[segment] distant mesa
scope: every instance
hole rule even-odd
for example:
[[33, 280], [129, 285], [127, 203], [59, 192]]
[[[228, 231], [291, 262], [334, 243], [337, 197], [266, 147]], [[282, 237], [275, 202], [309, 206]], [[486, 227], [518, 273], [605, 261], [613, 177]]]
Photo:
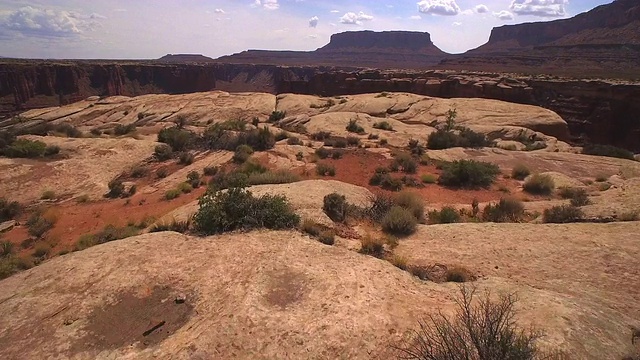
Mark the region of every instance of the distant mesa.
[[199, 63], [214, 62], [215, 60], [209, 57], [199, 54], [168, 54], [158, 59], [158, 61], [164, 62], [177, 63]]

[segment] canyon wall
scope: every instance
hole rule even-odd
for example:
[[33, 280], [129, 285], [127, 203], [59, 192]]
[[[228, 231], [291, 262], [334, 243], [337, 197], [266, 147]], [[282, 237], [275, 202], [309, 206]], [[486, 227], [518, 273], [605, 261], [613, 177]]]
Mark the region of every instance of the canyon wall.
[[282, 67], [267, 65], [212, 64], [208, 65], [176, 65], [135, 62], [111, 63], [84, 62], [66, 63], [25, 63], [5, 62], [0, 65], [0, 116], [7, 117], [27, 109], [71, 103], [93, 95], [102, 96], [120, 95], [133, 96], [151, 93], [185, 93], [216, 90], [238, 92], [247, 91], [312, 94], [330, 96], [388, 91], [409, 92], [424, 95], [449, 98], [460, 97], [490, 98], [524, 104], [538, 105], [555, 111], [567, 121], [575, 142], [589, 141], [616, 145], [640, 151], [640, 83], [563, 79], [552, 77], [443, 71], [350, 71], [333, 68], [311, 67]]

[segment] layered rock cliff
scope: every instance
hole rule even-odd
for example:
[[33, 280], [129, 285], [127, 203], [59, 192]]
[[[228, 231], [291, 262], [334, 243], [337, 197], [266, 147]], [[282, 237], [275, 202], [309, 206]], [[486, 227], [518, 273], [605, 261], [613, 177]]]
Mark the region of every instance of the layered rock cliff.
[[567, 121], [574, 141], [578, 142], [585, 140], [616, 145], [640, 151], [640, 143], [640, 83], [562, 79], [551, 77], [443, 71], [348, 71], [331, 68], [311, 67], [281, 67], [265, 65], [243, 65], [223, 64], [201, 65], [177, 65], [130, 62], [119, 64], [81, 62], [77, 63], [5, 63], [0, 65], [0, 115], [7, 117], [22, 110], [70, 103], [92, 96], [122, 95], [131, 96], [153, 93], [185, 93], [214, 90], [237, 92], [252, 91], [279, 93], [315, 94], [329, 96], [378, 92], [405, 92], [446, 98], [463, 97], [487, 98], [541, 106], [555, 111]]

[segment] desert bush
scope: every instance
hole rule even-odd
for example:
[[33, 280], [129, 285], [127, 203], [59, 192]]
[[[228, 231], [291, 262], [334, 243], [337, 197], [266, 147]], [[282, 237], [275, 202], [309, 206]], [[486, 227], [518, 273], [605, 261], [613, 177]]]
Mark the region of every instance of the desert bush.
[[388, 140], [383, 138], [384, 139], [380, 139], [379, 144], [380, 145], [382, 145], [383, 146], [388, 144]]
[[421, 181], [420, 181], [415, 177], [406, 175], [401, 178], [402, 183], [406, 186], [408, 187], [419, 188], [424, 187], [424, 186]]
[[501, 295], [495, 302], [488, 292], [480, 299], [476, 300], [476, 289], [464, 286], [460, 288], [461, 297], [456, 300], [457, 310], [453, 316], [449, 317], [441, 312], [435, 315], [429, 315], [426, 319], [419, 322], [419, 327], [406, 342], [396, 347], [402, 354], [401, 359], [422, 359], [429, 360], [462, 359], [485, 360], [503, 359], [516, 360], [532, 360], [541, 358], [536, 342], [541, 335], [533, 330], [526, 331], [517, 327], [515, 320], [517, 298], [513, 294]]
[[276, 171], [256, 172], [249, 173], [247, 183], [249, 185], [274, 184], [284, 184], [296, 182], [301, 181], [300, 176], [289, 171], [285, 170], [280, 170]]
[[324, 147], [319, 147], [315, 152], [315, 153], [320, 159], [324, 159], [328, 158], [331, 154], [331, 151], [328, 149]]
[[19, 203], [15, 201], [10, 201], [5, 198], [0, 197], [0, 222], [7, 221], [13, 219], [19, 215], [21, 211], [21, 207]]
[[296, 160], [299, 161], [303, 161], [304, 159], [304, 155], [300, 150], [297, 154], [296, 152]]
[[324, 226], [321, 225], [312, 220], [308, 219], [305, 219], [300, 226], [300, 230], [310, 235], [311, 236], [315, 237], [319, 236], [322, 231], [324, 230]]
[[30, 158], [43, 157], [45, 153], [47, 146], [44, 142], [25, 139], [17, 139], [2, 151], [5, 156], [12, 158]]
[[391, 208], [395, 205], [394, 200], [391, 196], [381, 193], [373, 195], [370, 199], [371, 206], [366, 210], [367, 215], [374, 221], [377, 222], [381, 221], [384, 216], [389, 212]]
[[335, 176], [336, 172], [334, 166], [326, 163], [318, 163], [316, 167], [316, 171], [318, 175], [323, 176]]
[[405, 257], [395, 254], [388, 260], [392, 265], [393, 265], [398, 268], [405, 271], [408, 270], [409, 266], [408, 261]]
[[349, 132], [360, 134], [364, 134], [365, 132], [364, 128], [357, 123], [357, 120], [353, 119], [351, 119], [346, 127], [346, 130]]
[[42, 258], [46, 257], [49, 253], [51, 249], [49, 246], [45, 245], [41, 245], [37, 247], [36, 247], [33, 253], [32, 254], [33, 257], [38, 258]]
[[161, 179], [164, 178], [166, 178], [169, 174], [169, 173], [168, 169], [163, 167], [164, 168], [159, 168], [156, 172], [156, 176]]
[[571, 205], [578, 207], [585, 206], [591, 204], [586, 189], [582, 188], [576, 188], [564, 187], [559, 189], [559, 195], [564, 199], [571, 199]]
[[524, 191], [528, 192], [532, 194], [544, 195], [548, 195], [552, 193], [555, 187], [553, 179], [548, 175], [538, 174], [534, 174], [526, 180], [523, 186]]
[[181, 152], [179, 156], [179, 164], [186, 165], [191, 165], [195, 160], [195, 155], [189, 152]]
[[347, 140], [346, 138], [338, 137], [333, 137], [324, 140], [324, 146], [332, 147], [337, 148], [346, 148], [348, 144]]
[[187, 175], [187, 183], [193, 188], [199, 188], [200, 184], [201, 184], [201, 179], [200, 174], [196, 171], [190, 171]]
[[286, 116], [286, 112], [284, 111], [273, 111], [270, 115], [268, 119], [269, 124], [270, 123], [274, 123], [284, 119]]
[[249, 185], [249, 175], [252, 173], [248, 173], [237, 171], [228, 173], [220, 171], [213, 177], [209, 183], [209, 189], [216, 190], [221, 190], [234, 187], [245, 187]]
[[78, 251], [97, 245], [113, 241], [119, 240], [138, 235], [141, 230], [134, 226], [117, 227], [111, 224], [105, 226], [102, 230], [94, 234], [86, 234], [81, 236], [76, 243], [75, 250]]
[[546, 223], [567, 223], [578, 222], [585, 216], [581, 209], [575, 206], [571, 205], [562, 205], [560, 206], [555, 206], [549, 209], [545, 209], [543, 213], [543, 221]]
[[369, 134], [367, 138], [370, 140], [377, 140], [379, 139], [379, 135], [375, 134]]
[[522, 164], [517, 164], [512, 170], [511, 177], [518, 180], [523, 180], [531, 174], [531, 173], [528, 167]]
[[97, 137], [102, 135], [102, 130], [98, 128], [93, 128], [90, 130], [90, 134]]
[[75, 138], [80, 138], [84, 135], [83, 134], [82, 132], [72, 125], [67, 123], [60, 123], [62, 124], [55, 125], [53, 131], [63, 134], [68, 137]]
[[178, 184], [176, 189], [182, 193], [187, 194], [192, 192], [193, 190], [193, 189], [192, 185], [186, 182], [184, 182]]
[[176, 127], [165, 128], [161, 130], [158, 134], [158, 142], [164, 143], [170, 146], [173, 151], [186, 151], [192, 149], [196, 144], [198, 140], [198, 136], [193, 132], [183, 129], [178, 126], [174, 126]]
[[445, 276], [445, 281], [448, 282], [463, 283], [475, 280], [475, 276], [466, 269], [461, 267], [454, 266], [454, 267], [447, 268]]
[[3, 241], [1, 242], [0, 243], [0, 258], [10, 256], [13, 252], [14, 244], [9, 241]]
[[457, 146], [458, 140], [457, 135], [452, 132], [439, 129], [438, 131], [432, 132], [429, 136], [427, 140], [427, 149], [438, 150], [452, 148]]
[[468, 148], [479, 148], [486, 147], [491, 145], [484, 134], [476, 132], [468, 128], [462, 128], [459, 133], [458, 138], [458, 146]]
[[495, 205], [489, 204], [484, 208], [482, 216], [485, 221], [498, 223], [519, 222], [524, 216], [524, 206], [521, 201], [515, 199], [503, 198]]
[[204, 176], [212, 176], [216, 175], [219, 170], [220, 169], [216, 166], [208, 166], [203, 169]]
[[118, 198], [124, 195], [125, 191], [125, 187], [123, 183], [120, 179], [112, 179], [108, 184], [109, 191], [106, 195], [106, 197], [111, 198]]
[[321, 232], [318, 236], [318, 241], [326, 245], [334, 245], [335, 243], [335, 231], [331, 230], [326, 230]]
[[428, 212], [429, 222], [433, 224], [444, 224], [457, 223], [461, 221], [461, 217], [459, 212], [455, 208], [447, 206], [448, 207], [443, 207], [440, 211], [436, 210]]
[[460, 160], [444, 165], [443, 170], [438, 182], [443, 185], [452, 187], [475, 188], [489, 187], [493, 183], [500, 172], [498, 166], [490, 163], [474, 161], [475, 160]]
[[142, 166], [138, 165], [139, 166], [134, 166], [131, 171], [131, 177], [136, 178], [141, 178], [147, 175], [148, 173], [148, 169]]
[[406, 153], [399, 153], [394, 160], [395, 166], [401, 168], [403, 172], [410, 174], [415, 174], [417, 171], [418, 164], [412, 157], [412, 156]]
[[315, 140], [316, 141], [323, 141], [330, 138], [331, 137], [331, 133], [326, 131], [320, 131], [310, 135], [311, 139]]
[[635, 160], [633, 153], [625, 149], [620, 148], [610, 145], [591, 144], [583, 147], [582, 154], [601, 156], [619, 158], [624, 159]]
[[164, 144], [161, 144], [156, 146], [154, 150], [154, 154], [155, 158], [159, 161], [164, 161], [168, 160], [172, 158], [173, 154], [172, 148], [168, 145]]
[[290, 145], [302, 145], [302, 143], [300, 139], [298, 137], [292, 136], [287, 139], [287, 144]]
[[38, 238], [42, 238], [43, 235], [51, 229], [52, 229], [55, 223], [55, 219], [48, 217], [43, 216], [41, 213], [35, 213], [29, 217], [26, 223], [28, 230], [29, 235]]
[[194, 218], [194, 228], [199, 232], [206, 235], [221, 233], [238, 229], [249, 230], [258, 228], [279, 229], [292, 228], [298, 225], [300, 218], [293, 211], [286, 197], [280, 196], [265, 195], [260, 197], [255, 197], [248, 190], [241, 188], [231, 188], [226, 191], [217, 191], [208, 193], [199, 200], [199, 209]]
[[381, 222], [383, 231], [390, 234], [400, 236], [405, 236], [413, 234], [415, 232], [418, 221], [411, 210], [396, 205], [392, 207], [386, 215], [382, 218]]
[[361, 244], [360, 253], [380, 258], [384, 257], [384, 246], [385, 242], [383, 238], [375, 238], [368, 235], [361, 239]]
[[437, 181], [438, 180], [436, 176], [431, 174], [425, 174], [421, 176], [421, 178], [422, 182], [426, 184], [435, 184]]
[[276, 133], [274, 137], [276, 142], [284, 140], [289, 138], [289, 134], [286, 131], [282, 130], [280, 132]]
[[135, 124], [131, 124], [127, 125], [118, 124], [113, 128], [114, 135], [119, 136], [126, 135], [132, 133], [136, 130], [136, 126]]
[[40, 199], [43, 200], [52, 200], [56, 199], [56, 195], [54, 191], [52, 190], [45, 190], [41, 195]]
[[0, 132], [0, 155], [2, 155], [4, 150], [5, 149], [11, 145], [11, 144], [17, 140], [16, 135], [12, 132], [4, 130]]
[[181, 233], [187, 233], [191, 225], [191, 217], [186, 220], [178, 220], [174, 219], [170, 222], [158, 223], [152, 225], [149, 230], [150, 233], [158, 232], [171, 231]]
[[247, 125], [247, 121], [240, 119], [233, 119], [231, 120], [227, 120], [225, 121], [220, 123], [220, 125], [223, 129], [228, 130], [240, 132], [242, 132], [246, 131]]
[[424, 202], [420, 195], [412, 192], [407, 191], [403, 191], [394, 196], [393, 201], [395, 205], [402, 207], [410, 211], [415, 218], [420, 222], [424, 220]]
[[342, 150], [333, 150], [331, 154], [331, 158], [335, 160], [341, 159], [343, 157], [344, 153]]
[[384, 174], [386, 175], [383, 175], [380, 181], [380, 187], [383, 189], [391, 191], [399, 191], [403, 188], [403, 183], [401, 179], [400, 178], [396, 178], [388, 174]]
[[341, 222], [345, 221], [347, 215], [348, 207], [345, 196], [341, 195], [337, 193], [332, 193], [325, 196], [323, 200], [323, 210], [332, 221], [337, 222]]
[[388, 175], [389, 171], [390, 170], [384, 167], [377, 167], [373, 175], [369, 180], [369, 184], [373, 186], [379, 186], [382, 182], [385, 176], [390, 176]]
[[274, 147], [275, 143], [275, 137], [273, 133], [266, 126], [261, 128], [252, 130], [246, 133], [246, 144], [250, 146], [257, 151], [265, 151], [270, 149]]
[[254, 152], [253, 148], [247, 145], [240, 145], [235, 151], [234, 155], [233, 156], [233, 161], [236, 163], [241, 164], [247, 161], [251, 156]]
[[373, 128], [388, 131], [393, 131], [393, 127], [392, 126], [389, 122], [385, 121], [380, 121], [382, 122], [377, 122], [373, 124]]
[[55, 145], [50, 145], [46, 147], [43, 155], [47, 157], [56, 155], [60, 153], [61, 149], [59, 146]]
[[166, 191], [163, 198], [168, 201], [172, 200], [179, 197], [181, 195], [182, 191], [178, 189], [171, 189], [167, 191]]

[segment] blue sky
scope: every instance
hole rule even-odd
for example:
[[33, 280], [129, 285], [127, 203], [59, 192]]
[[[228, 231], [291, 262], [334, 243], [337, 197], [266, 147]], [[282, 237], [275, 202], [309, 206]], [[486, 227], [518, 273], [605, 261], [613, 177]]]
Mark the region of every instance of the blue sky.
[[452, 53], [459, 53], [479, 46], [486, 42], [493, 27], [526, 22], [545, 21], [570, 17], [613, 0], [426, 0], [375, 1], [299, 0], [103, 0], [48, 0], [34, 1], [0, 0], [0, 56], [40, 58], [117, 58], [121, 59], [156, 58], [168, 53], [199, 53], [213, 57], [239, 52], [247, 49], [312, 50], [325, 45], [333, 33], [360, 30], [405, 30], [430, 32], [435, 44], [443, 50]]

